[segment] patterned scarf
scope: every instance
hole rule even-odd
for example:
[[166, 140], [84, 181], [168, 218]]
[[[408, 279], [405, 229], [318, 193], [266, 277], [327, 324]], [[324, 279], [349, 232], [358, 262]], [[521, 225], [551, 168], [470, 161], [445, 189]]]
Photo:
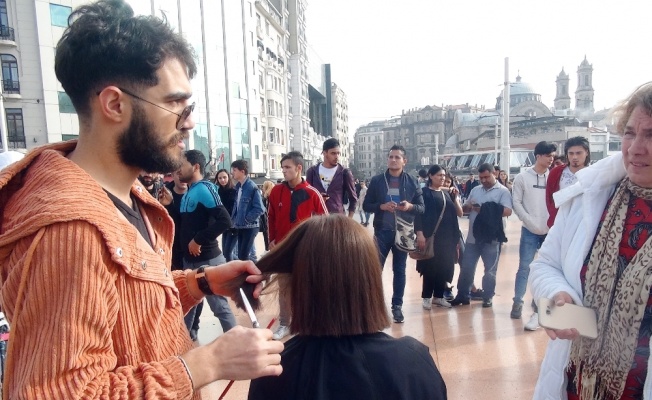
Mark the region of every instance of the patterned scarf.
[[619, 265], [619, 249], [622, 238], [630, 197], [634, 196], [652, 201], [652, 189], [639, 187], [626, 178], [618, 185], [592, 247], [585, 278], [584, 305], [597, 311], [598, 335], [597, 340], [581, 337], [573, 341], [570, 357], [571, 363], [579, 368], [575, 378], [576, 382], [581, 376], [581, 399], [619, 399], [623, 392], [627, 376], [631, 369], [634, 352], [637, 346], [639, 331], [652, 285], [652, 236], [638, 251], [628, 265]]

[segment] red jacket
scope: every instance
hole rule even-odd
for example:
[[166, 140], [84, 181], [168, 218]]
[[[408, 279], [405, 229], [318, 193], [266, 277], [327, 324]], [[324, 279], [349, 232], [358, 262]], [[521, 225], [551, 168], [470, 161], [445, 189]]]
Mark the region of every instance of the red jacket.
[[272, 190], [269, 196], [268, 223], [268, 234], [270, 242], [275, 241], [276, 245], [297, 225], [302, 221], [309, 218], [314, 215], [324, 214], [328, 214], [326, 206], [321, 195], [317, 190], [302, 179], [301, 183], [291, 189], [286, 181], [275, 186]]
[[557, 214], [558, 209], [555, 206], [553, 195], [556, 192], [560, 190], [560, 181], [562, 173], [566, 166], [567, 165], [563, 164], [556, 167], [551, 170], [547, 180], [546, 189], [546, 204], [549, 215], [547, 223], [548, 227], [552, 227]]

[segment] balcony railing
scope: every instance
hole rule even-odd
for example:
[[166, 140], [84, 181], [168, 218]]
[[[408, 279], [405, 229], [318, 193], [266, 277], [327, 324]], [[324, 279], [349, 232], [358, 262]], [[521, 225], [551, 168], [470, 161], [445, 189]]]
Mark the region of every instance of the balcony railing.
[[26, 139], [24, 135], [15, 135], [9, 134], [8, 139], [8, 148], [11, 149], [26, 149]]
[[0, 26], [0, 40], [4, 40], [15, 41], [15, 38], [14, 29], [6, 26]]
[[3, 82], [3, 92], [6, 94], [20, 94], [20, 82], [15, 80], [9, 79], [5, 79], [1, 82]]

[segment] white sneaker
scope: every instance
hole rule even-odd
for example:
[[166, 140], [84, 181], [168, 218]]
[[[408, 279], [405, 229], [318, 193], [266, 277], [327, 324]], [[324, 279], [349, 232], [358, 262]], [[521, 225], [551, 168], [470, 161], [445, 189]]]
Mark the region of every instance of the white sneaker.
[[423, 309], [427, 310], [431, 310], [432, 306], [430, 300], [430, 298], [423, 298], [422, 301], [422, 305]]
[[290, 334], [290, 330], [289, 326], [280, 325], [277, 329], [273, 334], [272, 338], [275, 340], [280, 340], [284, 338], [286, 336]]
[[434, 297], [432, 301], [432, 304], [434, 304], [438, 306], [447, 308], [451, 308], [452, 306], [446, 299], [442, 298], [436, 298]]
[[528, 322], [524, 325], [524, 329], [527, 331], [534, 331], [538, 329], [539, 327], [538, 313], [536, 312], [531, 315], [531, 316]]

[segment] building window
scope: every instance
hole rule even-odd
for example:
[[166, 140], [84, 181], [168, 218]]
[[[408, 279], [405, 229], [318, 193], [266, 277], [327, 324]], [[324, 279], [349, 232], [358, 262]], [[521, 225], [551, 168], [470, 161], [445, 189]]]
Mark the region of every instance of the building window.
[[18, 73], [18, 65], [16, 59], [13, 55], [3, 54], [0, 57], [2, 68], [3, 89], [4, 93], [11, 94], [20, 94], [20, 87]]
[[254, 131], [258, 131], [258, 124], [257, 117], [253, 117], [253, 119]]
[[258, 159], [260, 158], [259, 153], [259, 146], [257, 145], [255, 145], [255, 158]]
[[7, 10], [6, 0], [0, 0], [0, 39], [3, 40], [15, 41], [14, 30], [13, 28], [9, 27], [9, 22]]
[[9, 26], [8, 19], [7, 7], [6, 0], [0, 0], [0, 24], [3, 28]]
[[24, 128], [23, 119], [22, 109], [18, 108], [8, 108], [5, 110], [6, 114], [7, 123], [8, 143], [8, 148], [26, 148], [26, 144]]
[[64, 27], [68, 27], [68, 18], [71, 14], [72, 8], [56, 4], [50, 4], [51, 25], [55, 26]]
[[58, 96], [59, 110], [60, 113], [76, 113], [76, 111], [68, 95], [64, 92], [58, 92]]

